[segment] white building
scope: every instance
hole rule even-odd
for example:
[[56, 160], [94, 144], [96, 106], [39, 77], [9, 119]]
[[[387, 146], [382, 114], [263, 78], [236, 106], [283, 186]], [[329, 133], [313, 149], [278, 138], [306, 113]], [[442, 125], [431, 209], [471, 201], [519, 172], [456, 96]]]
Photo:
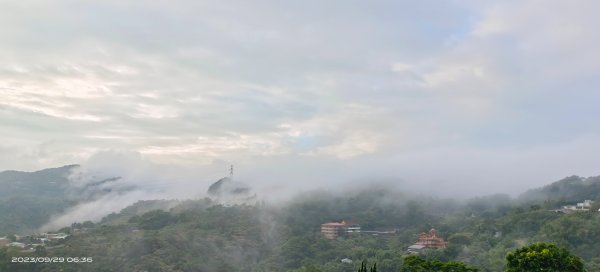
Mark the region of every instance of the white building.
[[562, 207], [562, 210], [565, 211], [589, 211], [593, 203], [593, 201], [591, 200], [584, 200], [584, 201], [575, 205], [567, 205]]
[[422, 245], [415, 244], [410, 246], [409, 246], [407, 251], [408, 251], [409, 254], [419, 254], [426, 250], [426, 246]]

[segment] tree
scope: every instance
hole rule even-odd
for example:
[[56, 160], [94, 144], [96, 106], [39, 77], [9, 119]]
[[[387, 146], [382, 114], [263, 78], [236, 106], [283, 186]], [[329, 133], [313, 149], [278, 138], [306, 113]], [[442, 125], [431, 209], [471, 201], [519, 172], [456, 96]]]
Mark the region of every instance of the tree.
[[579, 257], [572, 254], [566, 249], [557, 247], [556, 245], [543, 243], [537, 243], [518, 249], [514, 252], [507, 255], [506, 272], [529, 271], [552, 272], [578, 272], [585, 271], [582, 260]]
[[453, 261], [443, 262], [435, 260], [431, 261], [422, 259], [417, 256], [409, 256], [404, 259], [404, 264], [402, 267], [401, 272], [477, 272], [479, 269], [469, 267], [462, 263]]
[[141, 215], [139, 225], [141, 229], [153, 230], [160, 229], [170, 224], [174, 220], [172, 215], [168, 212], [161, 210], [154, 210]]
[[376, 262], [368, 271], [367, 268], [366, 262], [363, 261], [361, 264], [361, 268], [357, 271], [360, 272], [377, 272], [377, 269]]

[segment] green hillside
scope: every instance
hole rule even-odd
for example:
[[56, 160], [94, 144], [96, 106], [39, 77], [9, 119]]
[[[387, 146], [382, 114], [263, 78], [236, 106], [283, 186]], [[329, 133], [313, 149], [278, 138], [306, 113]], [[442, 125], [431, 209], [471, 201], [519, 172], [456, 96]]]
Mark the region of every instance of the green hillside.
[[59, 214], [66, 208], [74, 204], [67, 196], [68, 178], [69, 171], [77, 165], [68, 165], [63, 167], [47, 169], [34, 172], [6, 171], [0, 173], [0, 236], [15, 233], [27, 233], [38, 228], [48, 221], [53, 214]]
[[[285, 203], [225, 206], [219, 205], [209, 199], [180, 201], [170, 200], [140, 201], [118, 213], [110, 214], [98, 223], [77, 223], [59, 231], [70, 233], [67, 238], [27, 252], [14, 248], [0, 249], [0, 271], [283, 271], [308, 272], [357, 271], [363, 262], [377, 265], [377, 271], [407, 271], [405, 260], [422, 265], [434, 264], [461, 267], [463, 263], [480, 271], [504, 271], [507, 254], [519, 248], [538, 242], [547, 242], [567, 249], [583, 259], [586, 268], [590, 271], [600, 271], [600, 224], [600, 215], [593, 210], [564, 213], [553, 211], [558, 203], [574, 204], [585, 199], [597, 199], [599, 178], [578, 178], [570, 177], [541, 188], [529, 191], [516, 199], [503, 195], [492, 195], [463, 201], [407, 194], [386, 188], [368, 188], [350, 193], [336, 194], [325, 192], [312, 192], [303, 194]], [[407, 248], [416, 242], [420, 233], [429, 231], [432, 227], [449, 243], [445, 249], [430, 249], [419, 255], [421, 259], [407, 259]], [[93, 257], [93, 263], [71, 263], [27, 264], [6, 262], [16, 256], [68, 256]], [[342, 220], [359, 224], [363, 232], [343, 236], [339, 239], [325, 239], [319, 230], [322, 223]]]
[[[445, 262], [458, 261], [483, 271], [500, 271], [504, 269], [506, 255], [520, 247], [537, 242], [547, 242], [565, 247], [582, 258], [590, 271], [600, 271], [600, 246], [596, 243], [600, 238], [600, 216], [593, 212], [582, 212], [564, 214], [524, 205], [496, 196], [484, 197], [463, 202], [451, 200], [410, 196], [388, 190], [373, 189], [342, 195], [315, 192], [298, 198], [285, 205], [229, 206], [216, 205], [209, 200], [184, 201], [167, 210], [163, 209], [145, 212], [143, 208], [166, 204], [160, 201], [139, 202], [117, 214], [112, 215], [89, 230], [63, 229], [73, 233], [58, 247], [34, 252], [40, 256], [92, 256], [93, 263], [75, 264], [71, 263], [53, 264], [3, 264], [7, 268], [27, 271], [356, 271], [362, 261], [377, 263], [377, 271], [400, 271], [407, 256], [406, 249], [417, 240], [418, 234], [434, 227], [449, 243], [445, 249], [431, 250], [420, 256], [426, 260]], [[334, 240], [324, 239], [320, 234], [320, 223], [340, 220], [350, 220], [362, 225], [363, 230], [395, 230], [390, 234], [361, 233]], [[27, 255], [11, 249], [2, 253], [10, 256]], [[355, 261], [351, 264], [340, 262], [346, 258]]]
[[600, 176], [586, 178], [577, 176], [571, 176], [542, 187], [530, 190], [521, 195], [519, 199], [523, 201], [529, 201], [546, 202], [550, 205], [565, 204], [578, 202], [587, 199], [600, 202]]

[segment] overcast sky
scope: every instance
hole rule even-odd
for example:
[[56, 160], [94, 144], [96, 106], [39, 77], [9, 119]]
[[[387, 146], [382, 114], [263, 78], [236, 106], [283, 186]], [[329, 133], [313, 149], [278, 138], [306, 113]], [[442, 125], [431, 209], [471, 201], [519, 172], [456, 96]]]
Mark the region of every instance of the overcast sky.
[[103, 164], [123, 165], [119, 158], [132, 156], [152, 165], [166, 165], [198, 170], [207, 180], [227, 174], [228, 164], [236, 164], [237, 174], [251, 183], [285, 187], [327, 186], [383, 180], [425, 189], [479, 194], [497, 192], [515, 193], [571, 175], [600, 175], [600, 32], [599, 1], [526, 0], [508, 1], [175, 1], [1, 1], [0, 6], [0, 169], [30, 170], [103, 160]]

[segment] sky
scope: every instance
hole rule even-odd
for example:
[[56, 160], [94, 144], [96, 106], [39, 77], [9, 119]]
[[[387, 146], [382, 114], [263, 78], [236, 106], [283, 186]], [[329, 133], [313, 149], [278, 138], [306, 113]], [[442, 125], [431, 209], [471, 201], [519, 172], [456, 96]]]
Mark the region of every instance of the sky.
[[599, 1], [520, 0], [516, 1], [379, 1], [201, 1], [22, 1], [1, 1], [0, 7], [0, 169], [32, 170], [78, 163], [126, 175], [130, 169], [168, 169], [170, 180], [184, 179], [206, 184], [228, 174], [229, 164], [235, 164], [236, 176], [257, 187], [295, 191], [311, 188], [336, 188], [383, 181], [405, 188], [450, 195], [504, 193], [514, 194], [572, 175], [589, 176], [600, 175], [600, 66]]

